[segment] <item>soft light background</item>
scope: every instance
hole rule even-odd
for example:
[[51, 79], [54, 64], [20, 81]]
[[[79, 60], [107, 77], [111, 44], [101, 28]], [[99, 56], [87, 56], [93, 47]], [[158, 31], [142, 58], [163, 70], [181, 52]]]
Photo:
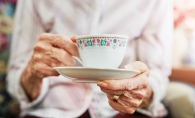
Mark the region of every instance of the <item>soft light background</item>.
[[174, 68], [178, 68], [182, 67], [187, 66], [195, 67], [195, 27], [195, 0], [174, 0], [174, 22], [175, 26], [174, 37], [173, 58], [173, 66]]

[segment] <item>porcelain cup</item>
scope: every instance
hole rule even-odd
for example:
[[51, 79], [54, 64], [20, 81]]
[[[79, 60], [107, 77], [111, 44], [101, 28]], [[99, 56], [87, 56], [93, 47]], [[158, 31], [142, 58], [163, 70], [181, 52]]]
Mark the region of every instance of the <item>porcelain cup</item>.
[[97, 68], [118, 68], [120, 65], [123, 59], [126, 46], [128, 38], [129, 37], [124, 35], [110, 34], [98, 34], [96, 35], [85, 35], [77, 36], [76, 39], [76, 44], [78, 48], [79, 52], [81, 58], [80, 59], [77, 57], [72, 57], [74, 58], [81, 63], [84, 67]]

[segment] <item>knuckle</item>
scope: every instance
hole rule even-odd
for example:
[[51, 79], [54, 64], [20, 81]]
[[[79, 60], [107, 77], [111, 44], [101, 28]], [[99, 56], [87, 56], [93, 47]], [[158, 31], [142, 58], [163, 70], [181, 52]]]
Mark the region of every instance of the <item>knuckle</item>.
[[39, 65], [40, 64], [35, 64], [33, 68], [35, 71], [39, 72], [41, 69]]
[[143, 87], [146, 88], [147, 88], [149, 84], [148, 81], [145, 81]]
[[140, 88], [147, 88], [148, 84], [148, 77], [145, 75], [141, 75], [142, 76], [139, 76], [140, 81], [141, 79], [141, 83], [139, 85]]
[[[118, 90], [118, 88], [122, 88], [124, 86], [122, 84], [114, 80], [110, 80], [109, 83], [110, 89], [113, 90]], [[116, 84], [113, 84], [114, 83]]]
[[137, 103], [132, 103], [132, 106], [136, 108], [140, 107], [139, 106], [139, 103], [135, 102]]
[[124, 92], [120, 90], [117, 90], [115, 91], [116, 95], [122, 95]]
[[[102, 92], [107, 93], [107, 91], [105, 89], [101, 88], [100, 88]], [[109, 96], [110, 96], [110, 95], [109, 94]]]
[[125, 90], [131, 90], [132, 88], [132, 82], [131, 81], [127, 81], [125, 85]]
[[133, 95], [132, 97], [133, 94], [132, 91], [127, 91], [123, 93], [124, 96], [130, 99], [132, 99]]
[[40, 51], [44, 49], [42, 45], [38, 42], [34, 47], [34, 51]]
[[146, 96], [142, 93], [139, 93], [135, 96], [137, 96], [137, 99], [141, 100]]
[[108, 99], [113, 100], [113, 95], [107, 94]]
[[111, 98], [110, 94], [106, 94], [107, 98], [110, 99]]
[[113, 107], [111, 100], [108, 99], [108, 102], [111, 107]]
[[125, 111], [127, 112], [125, 113], [132, 114], [136, 111], [135, 110], [131, 108], [127, 108]]
[[68, 48], [70, 43], [69, 40], [63, 40], [63, 42], [64, 46]]
[[33, 58], [34, 61], [37, 62], [41, 61], [42, 59], [40, 56], [36, 55], [34, 55]]
[[49, 54], [48, 52], [47, 57], [50, 59], [54, 59], [55, 61], [55, 59], [59, 60], [59, 56], [61, 56], [61, 54], [59, 53], [60, 52], [55, 49], [55, 48], [52, 48], [48, 49], [49, 51], [48, 50]]
[[145, 63], [138, 61], [137, 61], [133, 64], [137, 65], [138, 68], [141, 69], [142, 72], [146, 72], [148, 76], [149, 73], [149, 69], [148, 67]]
[[56, 47], [63, 47], [64, 45], [64, 41], [62, 36], [58, 35], [54, 35], [53, 37], [52, 35], [52, 40], [50, 40], [51, 45], [55, 46]]
[[63, 36], [59, 34], [56, 34], [54, 35], [55, 39], [63, 39]]
[[[139, 100], [143, 99], [145, 95], [144, 96], [143, 92], [133, 92], [133, 97], [139, 99]], [[139, 104], [138, 102], [137, 104]]]
[[48, 34], [46, 33], [42, 33], [39, 38], [39, 40], [45, 40], [46, 39]]
[[147, 88], [148, 84], [149, 84], [147, 78], [147, 76], [144, 76], [146, 77], [142, 77], [144, 78], [143, 81], [143, 88]]
[[56, 56], [54, 54], [58, 55], [56, 54], [60, 53], [54, 49], [56, 48], [54, 48], [53, 47], [49, 49], [49, 52], [52, 53], [48, 55], [52, 56]]
[[67, 66], [71, 66], [75, 64], [76, 63], [74, 59], [73, 59], [69, 53], [62, 49], [57, 49], [54, 48], [50, 49], [50, 52], [53, 52], [51, 53], [56, 55], [49, 55], [53, 57], [51, 58], [54, 58], [61, 62], [65, 63]]

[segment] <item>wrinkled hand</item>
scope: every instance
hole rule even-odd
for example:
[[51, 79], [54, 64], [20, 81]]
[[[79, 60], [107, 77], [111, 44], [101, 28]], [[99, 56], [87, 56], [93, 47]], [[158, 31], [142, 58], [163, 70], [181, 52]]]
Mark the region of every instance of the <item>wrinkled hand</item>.
[[[147, 101], [151, 99], [152, 95], [152, 90], [150, 86], [148, 84], [148, 79], [149, 71], [148, 67], [144, 64], [140, 62], [135, 62], [131, 64], [129, 64], [125, 67], [128, 69], [140, 70], [138, 71], [142, 72], [138, 75], [132, 78], [117, 80], [104, 80], [98, 83], [98, 86], [100, 86], [101, 90], [106, 93], [109, 100], [109, 103], [112, 108], [118, 111], [122, 114], [133, 114], [137, 108], [139, 108], [141, 104], [145, 104], [144, 100], [145, 101]], [[114, 100], [114, 95], [119, 96], [118, 101]]]
[[44, 77], [51, 76], [56, 76], [59, 74], [51, 67], [60, 66], [71, 66], [75, 64], [75, 60], [72, 57], [72, 55], [77, 56], [79, 56], [78, 50], [75, 44], [74, 45], [75, 37], [71, 38], [68, 37], [63, 35], [55, 34], [42, 34], [38, 40], [38, 41], [34, 47], [34, 52], [32, 57], [24, 71], [21, 78], [21, 83], [28, 96], [31, 100], [35, 99], [39, 94], [41, 89], [42, 84], [42, 80]]

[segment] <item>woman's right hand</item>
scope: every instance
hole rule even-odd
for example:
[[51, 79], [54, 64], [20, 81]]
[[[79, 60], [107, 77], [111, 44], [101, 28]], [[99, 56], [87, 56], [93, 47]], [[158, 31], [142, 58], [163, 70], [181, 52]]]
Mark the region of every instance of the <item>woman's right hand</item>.
[[75, 37], [70, 38], [66, 36], [57, 34], [48, 34], [44, 33], [46, 34], [41, 34], [41, 35], [34, 47], [34, 51], [32, 57], [29, 62], [22, 74], [21, 79], [21, 83], [27, 95], [31, 101], [37, 98], [41, 90], [43, 78], [49, 76], [55, 76], [60, 75], [51, 67], [62, 66], [71, 66], [75, 64], [75, 60], [72, 57], [72, 55], [79, 57], [78, 49], [74, 43], [75, 41]]

